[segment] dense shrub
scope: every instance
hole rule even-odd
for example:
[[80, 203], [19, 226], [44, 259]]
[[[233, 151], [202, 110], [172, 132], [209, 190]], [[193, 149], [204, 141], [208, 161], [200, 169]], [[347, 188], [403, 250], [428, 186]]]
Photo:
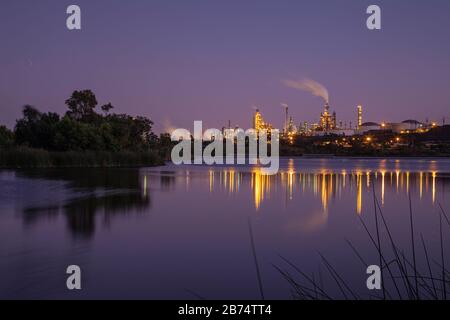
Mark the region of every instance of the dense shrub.
[[10, 147], [14, 145], [14, 136], [13, 132], [4, 126], [0, 126], [0, 148], [6, 148]]

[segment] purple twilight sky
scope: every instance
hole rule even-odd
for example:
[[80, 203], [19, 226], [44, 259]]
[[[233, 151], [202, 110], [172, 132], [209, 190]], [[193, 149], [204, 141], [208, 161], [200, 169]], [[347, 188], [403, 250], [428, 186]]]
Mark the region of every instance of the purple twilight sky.
[[[0, 4], [0, 123], [12, 128], [24, 104], [31, 104], [43, 111], [65, 112], [64, 101], [74, 89], [93, 89], [100, 103], [112, 102], [116, 112], [149, 116], [155, 123], [155, 130], [159, 132], [170, 126], [192, 128], [193, 120], [203, 120], [206, 127], [220, 128], [229, 121], [245, 128], [251, 127], [252, 106], [258, 106], [266, 119], [279, 128], [283, 122], [282, 102], [288, 104], [296, 122], [317, 120], [323, 106], [322, 99], [305, 92], [286, 87], [282, 80], [309, 78], [322, 83], [329, 91], [331, 108], [337, 112], [338, 120], [356, 122], [356, 104], [364, 105], [364, 121], [400, 121], [411, 118], [423, 121], [427, 118], [441, 122], [443, 117], [450, 117], [450, 0], [401, 0], [391, 1], [370, 0], [270, 0], [131, 0], [127, 1], [109, 0], [38, 1], [2, 0]], [[366, 7], [376, 3], [382, 8], [382, 31], [369, 31], [366, 27]], [[80, 5], [82, 12], [82, 31], [69, 31], [66, 27], [66, 7], [71, 4]]]

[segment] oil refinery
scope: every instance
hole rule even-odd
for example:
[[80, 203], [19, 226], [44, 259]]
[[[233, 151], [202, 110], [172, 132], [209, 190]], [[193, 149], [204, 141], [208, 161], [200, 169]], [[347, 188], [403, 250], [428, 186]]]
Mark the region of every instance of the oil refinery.
[[[289, 114], [289, 106], [286, 104], [282, 104], [284, 113], [284, 123], [281, 132], [282, 137], [287, 138], [299, 136], [345, 136], [362, 135], [371, 132], [376, 132], [389, 131], [400, 134], [417, 132], [420, 133], [425, 132], [434, 127], [438, 126], [436, 122], [429, 122], [427, 119], [425, 122], [409, 119], [398, 123], [394, 122], [384, 122], [380, 123], [368, 121], [363, 123], [363, 106], [359, 104], [356, 108], [355, 117], [356, 122], [348, 121], [338, 121], [336, 111], [332, 111], [328, 102], [326, 102], [323, 110], [319, 116], [319, 121], [315, 123], [310, 123], [306, 121], [295, 126], [294, 117]], [[264, 119], [260, 109], [256, 109], [252, 121], [253, 127], [257, 132], [264, 131], [269, 131], [276, 127]], [[445, 125], [445, 119], [442, 124]]]

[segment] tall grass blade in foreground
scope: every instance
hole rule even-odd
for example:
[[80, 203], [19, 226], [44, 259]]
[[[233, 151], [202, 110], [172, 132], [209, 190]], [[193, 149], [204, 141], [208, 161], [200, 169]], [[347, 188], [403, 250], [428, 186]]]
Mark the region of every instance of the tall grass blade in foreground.
[[251, 222], [250, 217], [248, 220], [248, 226], [250, 238], [252, 253], [253, 255], [256, 272], [258, 283], [260, 294], [262, 300], [266, 300], [265, 299], [262, 282], [260, 271], [257, 256], [255, 246], [253, 234]]
[[417, 272], [416, 261], [415, 248], [414, 233], [413, 220], [412, 207], [411, 194], [412, 193], [408, 192], [409, 204], [410, 221], [411, 239], [412, 249], [413, 261], [413, 265], [415, 281], [415, 293], [417, 298], [419, 298], [418, 285]]

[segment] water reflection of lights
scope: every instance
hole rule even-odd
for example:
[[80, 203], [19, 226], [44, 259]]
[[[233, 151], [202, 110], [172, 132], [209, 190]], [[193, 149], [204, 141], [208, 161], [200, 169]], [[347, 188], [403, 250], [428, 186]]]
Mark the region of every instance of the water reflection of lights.
[[399, 190], [399, 183], [400, 171], [397, 170], [396, 173], [396, 189], [398, 193]]
[[362, 211], [362, 175], [361, 173], [357, 173], [357, 201], [356, 210], [358, 215], [360, 215]]
[[408, 172], [406, 172], [406, 191], [409, 195], [409, 177], [410, 173]]
[[[309, 173], [297, 172], [293, 169], [289, 169], [276, 175], [267, 175], [258, 168], [254, 168], [248, 172], [240, 172], [234, 169], [230, 169], [218, 171], [209, 170], [209, 189], [212, 193], [216, 187], [215, 182], [219, 181], [218, 185], [229, 193], [238, 193], [241, 186], [248, 183], [252, 192], [255, 210], [259, 210], [264, 200], [270, 196], [272, 191], [276, 192], [280, 189], [285, 195], [286, 201], [292, 201], [306, 193], [310, 193], [320, 201], [322, 212], [326, 213], [330, 207], [330, 202], [332, 198], [353, 194], [356, 201], [356, 214], [362, 214], [364, 203], [364, 192], [372, 197], [372, 187], [374, 187], [375, 193], [380, 196], [382, 207], [386, 202], [386, 197], [390, 192], [406, 194], [417, 191], [421, 201], [428, 192], [428, 187], [430, 183], [430, 193], [431, 201], [435, 204], [437, 195], [437, 184], [438, 176], [437, 171], [412, 173], [408, 171], [395, 170], [390, 172], [385, 170], [377, 171], [363, 171], [349, 172], [343, 171], [335, 173], [323, 170], [317, 173]], [[144, 177], [144, 194], [147, 182]], [[185, 179], [190, 179], [188, 174]]]
[[189, 190], [190, 178], [190, 172], [188, 171], [186, 171], [186, 190]]
[[346, 182], [346, 177], [347, 173], [344, 169], [342, 172], [342, 178], [343, 178], [342, 180], [343, 182], [342, 186], [345, 190]]
[[252, 171], [252, 176], [251, 183], [253, 191], [255, 208], [258, 210], [262, 201], [264, 200], [265, 194], [270, 188], [271, 176], [266, 174], [263, 174], [260, 169], [256, 169]]
[[419, 187], [420, 199], [422, 199], [423, 193], [423, 172], [420, 172], [419, 177]]
[[235, 186], [235, 172], [234, 170], [230, 170], [228, 173], [229, 181], [229, 192], [234, 192]]
[[292, 200], [293, 188], [294, 181], [295, 175], [294, 177], [295, 173], [296, 172], [290, 171], [288, 173], [287, 186], [288, 190], [288, 194], [289, 200]]
[[215, 171], [211, 170], [209, 172], [209, 180], [210, 192], [212, 192], [214, 187], [214, 172]]
[[435, 203], [436, 197], [436, 172], [432, 172], [432, 199], [433, 203]]
[[367, 172], [366, 173], [366, 185], [368, 189], [370, 186], [370, 180], [371, 172], [369, 171]]
[[[218, 172], [219, 180], [219, 185], [220, 185], [226, 190], [230, 193], [234, 193], [239, 191], [240, 181], [241, 183], [241, 175], [243, 174], [233, 169], [229, 169], [231, 170], [225, 170]], [[210, 170], [209, 174], [209, 178], [210, 192], [212, 192], [214, 188], [215, 177], [216, 173], [212, 170]]]
[[143, 196], [146, 197], [147, 195], [147, 176], [145, 175], [143, 179]]

